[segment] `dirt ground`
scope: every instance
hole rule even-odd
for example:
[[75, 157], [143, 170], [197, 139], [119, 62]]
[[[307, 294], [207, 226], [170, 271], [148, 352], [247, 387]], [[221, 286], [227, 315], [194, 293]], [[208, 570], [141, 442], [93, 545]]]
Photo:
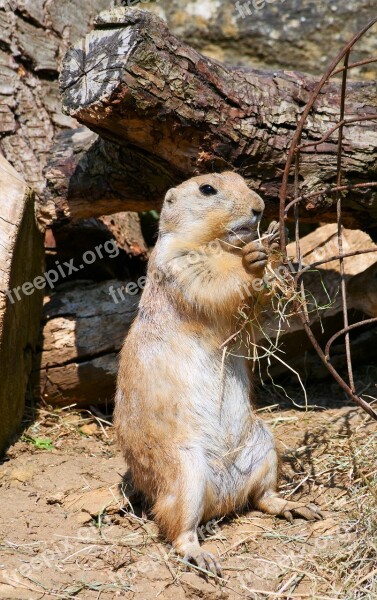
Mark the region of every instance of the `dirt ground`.
[[377, 599], [377, 440], [376, 425], [358, 410], [348, 407], [302, 411], [288, 407], [266, 406], [259, 411], [275, 433], [282, 455], [281, 489], [285, 497], [292, 499], [308, 499], [318, 504], [324, 512], [325, 520], [313, 523], [297, 519], [294, 524], [253, 511], [203, 525], [199, 532], [205, 547], [221, 557], [225, 577], [223, 581], [205, 580], [194, 566], [186, 566], [159, 536], [156, 527], [139, 505], [130, 505], [119, 489], [125, 467], [115, 443], [112, 429], [106, 418], [86, 412], [40, 408], [34, 421], [11, 448], [0, 468], [0, 598], [12, 599], [71, 598], [106, 600], [117, 597], [146, 599], [220, 598]]

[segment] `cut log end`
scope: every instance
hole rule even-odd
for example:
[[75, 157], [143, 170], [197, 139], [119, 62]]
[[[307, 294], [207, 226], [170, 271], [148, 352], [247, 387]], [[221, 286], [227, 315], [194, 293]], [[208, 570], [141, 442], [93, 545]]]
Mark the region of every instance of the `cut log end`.
[[125, 70], [129, 56], [141, 41], [140, 29], [155, 28], [157, 24], [168, 32], [166, 25], [162, 20], [146, 11], [119, 7], [101, 13], [94, 19], [94, 30], [86, 36], [82, 43], [75, 46], [66, 55], [60, 77], [60, 88], [63, 100], [63, 107], [66, 114], [73, 115], [77, 118], [81, 110], [102, 99], [106, 100], [122, 77]]
[[[118, 80], [121, 76], [129, 55], [136, 44], [136, 32], [130, 27], [125, 27], [121, 29], [101, 30], [94, 30], [90, 37], [85, 38], [89, 41], [87, 49], [74, 48], [67, 56], [61, 76], [60, 85], [63, 96], [65, 112], [69, 115], [75, 115], [83, 108], [87, 108], [94, 102], [111, 94], [114, 80]], [[76, 81], [73, 85], [72, 80]]]

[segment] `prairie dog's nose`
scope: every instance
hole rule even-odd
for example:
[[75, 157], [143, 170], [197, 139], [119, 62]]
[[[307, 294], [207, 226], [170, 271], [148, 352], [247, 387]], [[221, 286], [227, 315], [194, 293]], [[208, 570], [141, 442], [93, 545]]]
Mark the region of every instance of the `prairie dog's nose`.
[[252, 209], [251, 212], [251, 219], [253, 223], [257, 223], [261, 220], [263, 211], [259, 210]]

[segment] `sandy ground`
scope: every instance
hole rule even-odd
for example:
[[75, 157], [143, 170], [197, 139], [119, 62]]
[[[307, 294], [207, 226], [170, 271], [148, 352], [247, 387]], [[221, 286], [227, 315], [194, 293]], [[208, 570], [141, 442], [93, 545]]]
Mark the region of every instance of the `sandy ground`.
[[108, 599], [119, 597], [144, 599], [287, 598], [349, 599], [356, 598], [377, 598], [377, 564], [369, 547], [361, 550], [363, 557], [355, 580], [352, 563], [359, 547], [350, 553], [351, 547], [370, 525], [368, 519], [358, 523], [359, 497], [366, 506], [377, 499], [373, 462], [355, 464], [355, 446], [375, 443], [376, 425], [352, 408], [340, 408], [307, 412], [266, 408], [260, 413], [274, 431], [283, 457], [281, 487], [283, 494], [291, 499], [304, 498], [317, 503], [324, 511], [325, 520], [312, 523], [298, 519], [293, 524], [252, 511], [204, 525], [200, 531], [204, 546], [221, 557], [225, 578], [220, 582], [210, 577], [207, 582], [194, 567], [187, 567], [158, 535], [157, 528], [138, 505], [130, 506], [118, 489], [126, 468], [115, 444], [112, 427], [88, 413], [41, 409], [34, 422], [11, 449], [0, 467], [0, 598], [15, 599], [63, 598]]

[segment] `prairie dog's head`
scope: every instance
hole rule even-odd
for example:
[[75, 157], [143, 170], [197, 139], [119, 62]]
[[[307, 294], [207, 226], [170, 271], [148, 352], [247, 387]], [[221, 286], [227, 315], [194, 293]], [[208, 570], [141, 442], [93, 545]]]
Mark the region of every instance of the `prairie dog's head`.
[[195, 177], [168, 191], [165, 197], [160, 222], [160, 234], [178, 237], [183, 243], [186, 239], [192, 244], [204, 244], [216, 239], [221, 239], [233, 245], [238, 245], [255, 238], [258, 225], [264, 211], [264, 203], [260, 196], [249, 189], [244, 179], [238, 174], [231, 172], [225, 172], [220, 174], [211, 174]]

